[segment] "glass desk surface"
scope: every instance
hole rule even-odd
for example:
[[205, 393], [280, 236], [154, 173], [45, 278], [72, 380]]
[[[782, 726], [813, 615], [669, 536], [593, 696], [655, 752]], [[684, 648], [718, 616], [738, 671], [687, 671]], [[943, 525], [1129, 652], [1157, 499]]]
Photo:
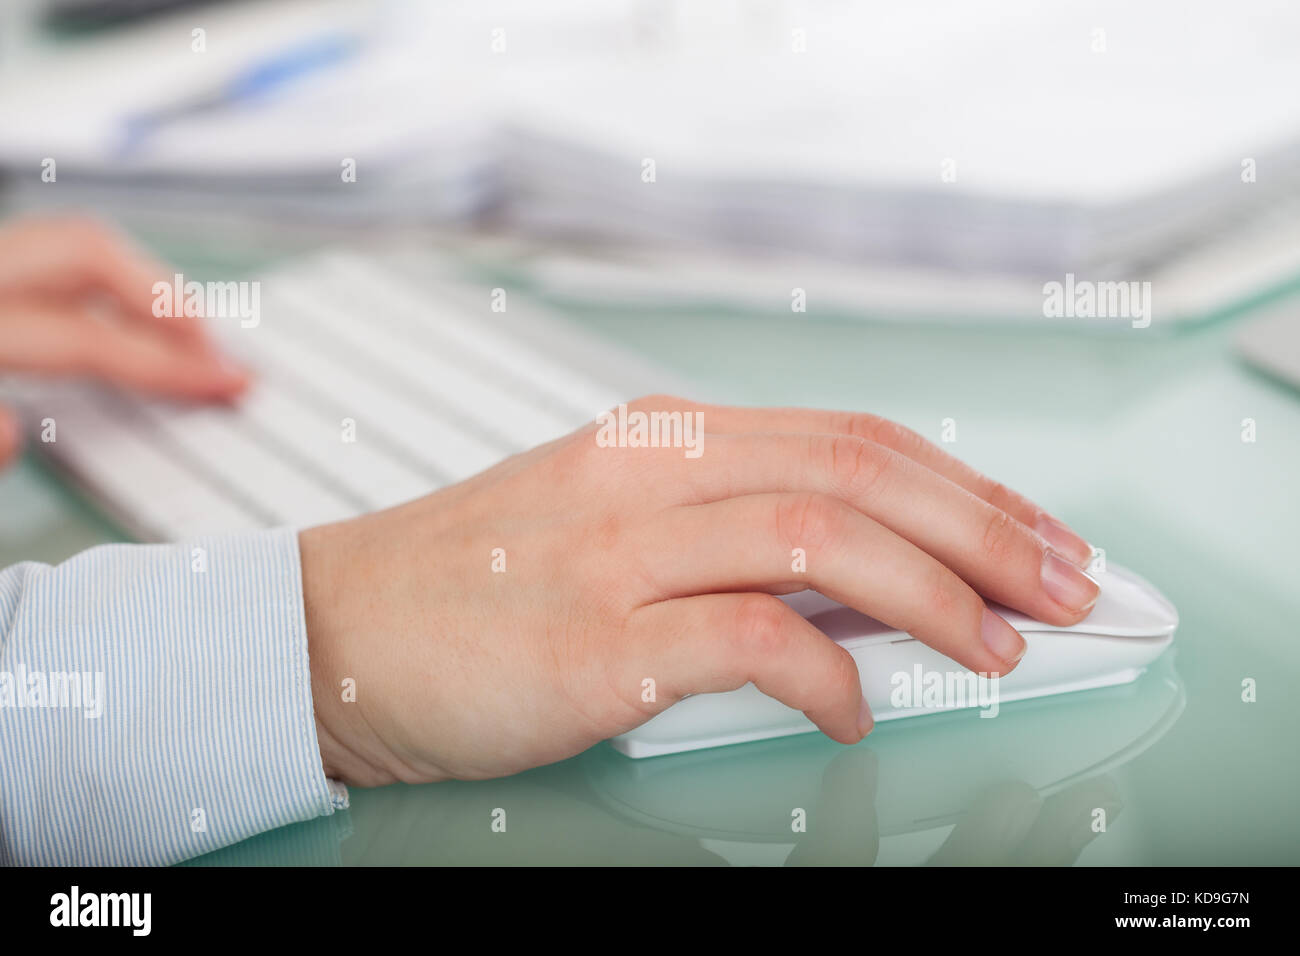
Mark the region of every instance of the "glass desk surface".
[[[1145, 575], [1175, 603], [1182, 617], [1173, 650], [1133, 685], [1004, 705], [998, 719], [984, 720], [973, 711], [883, 723], [861, 745], [845, 748], [817, 734], [639, 761], [623, 758], [604, 744], [566, 762], [495, 781], [351, 790], [351, 810], [265, 834], [191, 862], [204, 864], [621, 864], [792, 865], [809, 863], [1300, 864], [1300, 724], [1297, 539], [1300, 535], [1300, 396], [1242, 366], [1230, 350], [1236, 319], [1169, 334], [1159, 329], [1068, 333], [1038, 328], [938, 327], [697, 313], [569, 309], [571, 319], [679, 373], [710, 400], [860, 409], [891, 417], [938, 441], [945, 418], [957, 426], [949, 450], [1060, 514], [1116, 561]], [[123, 537], [30, 456], [0, 477], [0, 561], [58, 561], [90, 545]], [[1254, 443], [1241, 440], [1246, 417], [1257, 423]], [[1256, 684], [1256, 701], [1242, 699], [1247, 680]], [[1097, 809], [1105, 810], [1105, 832], [1096, 832]], [[1268, 307], [1300, 310], [1295, 298]], [[801, 809], [807, 830], [793, 827]]]

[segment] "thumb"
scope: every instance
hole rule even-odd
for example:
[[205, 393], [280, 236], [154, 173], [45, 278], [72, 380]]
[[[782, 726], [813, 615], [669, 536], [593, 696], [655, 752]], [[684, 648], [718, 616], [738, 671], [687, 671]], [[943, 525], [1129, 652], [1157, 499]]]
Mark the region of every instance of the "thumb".
[[0, 406], [0, 468], [4, 467], [17, 457], [22, 445], [22, 432], [20, 424], [16, 416], [10, 409]]

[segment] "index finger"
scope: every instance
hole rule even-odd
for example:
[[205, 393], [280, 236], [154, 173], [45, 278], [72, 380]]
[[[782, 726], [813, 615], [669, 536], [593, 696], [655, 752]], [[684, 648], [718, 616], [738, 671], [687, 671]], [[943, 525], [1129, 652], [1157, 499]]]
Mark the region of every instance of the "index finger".
[[865, 413], [793, 408], [749, 408], [700, 404], [681, 399], [656, 397], [645, 402], [675, 403], [672, 408], [703, 412], [703, 421], [707, 431], [725, 433], [772, 432], [795, 432], [807, 434], [844, 434], [866, 439], [889, 448], [923, 465], [996, 507], [1035, 531], [1056, 551], [1080, 567], [1086, 567], [1092, 556], [1092, 546], [1063, 522], [1027, 498], [950, 455], [914, 431], [885, 418]]

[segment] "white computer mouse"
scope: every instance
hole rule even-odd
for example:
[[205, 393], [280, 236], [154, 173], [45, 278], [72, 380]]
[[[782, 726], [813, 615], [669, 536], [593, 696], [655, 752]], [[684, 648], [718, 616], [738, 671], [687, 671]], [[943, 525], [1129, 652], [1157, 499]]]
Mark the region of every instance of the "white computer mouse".
[[[995, 716], [1003, 703], [1133, 682], [1171, 643], [1179, 620], [1174, 606], [1153, 586], [1134, 573], [1113, 564], [1094, 574], [1101, 586], [1100, 598], [1087, 618], [1072, 627], [1051, 627], [1005, 607], [993, 607], [1026, 638], [1028, 649], [1018, 667], [1004, 678], [985, 679], [964, 669], [945, 656], [907, 635], [810, 590], [785, 597], [787, 603], [851, 653], [857, 664], [863, 690], [877, 722], [979, 706], [984, 716]], [[811, 732], [818, 729], [802, 714], [748, 685], [733, 692], [690, 696], [639, 727], [611, 740], [615, 748], [628, 756], [639, 758]]]

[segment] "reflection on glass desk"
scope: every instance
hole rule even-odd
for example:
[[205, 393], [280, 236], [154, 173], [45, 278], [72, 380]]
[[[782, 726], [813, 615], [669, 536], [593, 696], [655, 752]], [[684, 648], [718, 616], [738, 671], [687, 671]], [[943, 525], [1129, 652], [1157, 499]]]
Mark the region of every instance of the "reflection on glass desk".
[[1135, 684], [1010, 705], [991, 721], [970, 711], [883, 725], [869, 740], [848, 749], [816, 734], [635, 761], [603, 743], [562, 767], [509, 780], [356, 792], [345, 829], [329, 818], [270, 834], [203, 859], [198, 863], [396, 863], [409, 864], [544, 863], [792, 865], [839, 864], [1071, 864], [1088, 844], [1121, 820], [1125, 803], [1115, 772], [1152, 745], [1173, 725], [1184, 706], [1184, 692], [1169, 653]]

